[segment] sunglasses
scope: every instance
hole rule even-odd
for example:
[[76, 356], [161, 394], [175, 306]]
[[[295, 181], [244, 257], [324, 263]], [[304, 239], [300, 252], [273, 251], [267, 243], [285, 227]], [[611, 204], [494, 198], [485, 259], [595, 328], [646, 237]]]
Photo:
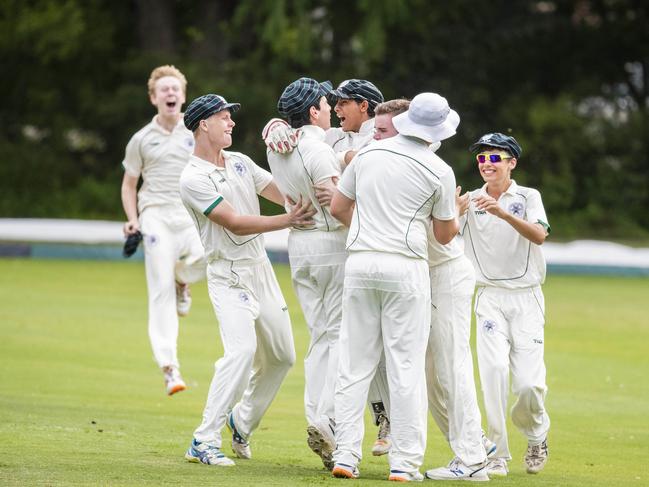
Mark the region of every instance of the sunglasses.
[[476, 157], [477, 161], [481, 164], [486, 162], [495, 163], [501, 162], [503, 160], [513, 158], [509, 154], [505, 153], [488, 154], [486, 153], [479, 153]]

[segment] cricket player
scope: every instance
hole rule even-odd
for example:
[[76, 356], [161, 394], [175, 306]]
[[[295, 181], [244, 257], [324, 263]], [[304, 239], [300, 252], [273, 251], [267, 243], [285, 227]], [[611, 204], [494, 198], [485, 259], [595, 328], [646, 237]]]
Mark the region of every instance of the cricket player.
[[[326, 129], [325, 141], [334, 150], [341, 172], [350, 163], [356, 153], [373, 140], [375, 107], [384, 100], [382, 93], [372, 82], [360, 79], [351, 79], [341, 82], [335, 90], [331, 90], [326, 98], [334, 106], [334, 110], [340, 122], [340, 127]], [[368, 398], [368, 405], [373, 414], [375, 423], [378, 427], [378, 435], [372, 449], [373, 455], [382, 455], [387, 453], [391, 447], [390, 434], [390, 425], [387, 412], [389, 407], [388, 388], [385, 378], [385, 362], [381, 361], [376, 378], [371, 383]], [[271, 152], [282, 153], [290, 153], [302, 135], [302, 129], [291, 129], [282, 119], [271, 119], [263, 130], [262, 137]], [[319, 205], [328, 206], [334, 193], [330, 186], [315, 183], [314, 188]]]
[[[481, 428], [481, 418], [477, 402], [470, 345], [471, 304], [475, 283], [475, 276], [472, 264], [464, 255], [462, 244], [458, 236], [445, 245], [440, 245], [430, 231], [428, 241], [428, 259], [431, 295], [431, 327], [426, 356], [426, 374], [429, 409], [456, 456], [447, 466], [426, 471], [426, 477], [436, 480], [460, 480], [487, 481], [485, 441]], [[397, 99], [377, 105], [375, 124], [375, 139], [380, 140], [395, 136], [398, 132], [392, 121], [393, 117], [408, 110], [409, 100]], [[459, 195], [460, 188], [454, 189], [455, 180], [449, 174], [443, 181], [447, 192], [454, 192]], [[441, 144], [437, 143], [430, 148], [435, 151]], [[459, 118], [452, 123], [459, 124]]]
[[393, 119], [401, 134], [386, 140], [377, 141], [361, 150], [343, 174], [331, 205], [332, 215], [350, 227], [347, 243], [349, 254], [346, 264], [343, 300], [343, 316], [339, 344], [339, 365], [335, 396], [336, 442], [334, 477], [358, 478], [363, 434], [363, 411], [370, 383], [376, 373], [381, 356], [385, 354], [390, 402], [392, 446], [389, 453], [390, 480], [399, 481], [423, 480], [419, 468], [422, 464], [426, 441], [426, 415], [425, 353], [430, 327], [430, 284], [427, 261], [427, 233], [432, 219], [435, 237], [443, 244], [448, 243], [458, 232], [454, 192], [447, 192], [442, 182], [452, 170], [429, 149], [430, 144], [455, 134], [452, 111], [443, 97], [432, 93], [422, 93], [413, 99], [409, 110]]
[[300, 199], [286, 214], [274, 216], [260, 216], [257, 194], [281, 205], [286, 201], [269, 174], [242, 153], [225, 151], [232, 143], [232, 134], [235, 124], [230, 115], [241, 107], [238, 103], [229, 103], [220, 95], [208, 94], [195, 99], [188, 107], [184, 116], [185, 126], [194, 133], [195, 150], [180, 178], [180, 195], [197, 228], [206, 252], [209, 295], [219, 322], [224, 356], [217, 361], [202, 420], [185, 455], [189, 461], [227, 467], [235, 463], [221, 452], [221, 429], [226, 424], [232, 432], [232, 449], [239, 458], [251, 458], [249, 439], [275, 396], [285, 376], [296, 359], [288, 309], [265, 251], [262, 232], [287, 228], [294, 225], [313, 225], [311, 203], [302, 204]]
[[[183, 125], [181, 108], [185, 101], [186, 78], [176, 67], [165, 64], [154, 69], [148, 81], [149, 100], [158, 111], [151, 122], [135, 134], [128, 143], [123, 161], [124, 173], [121, 189], [121, 198], [127, 221], [124, 225], [124, 232], [127, 236], [140, 231], [144, 234], [144, 248], [145, 268], [148, 293], [148, 332], [155, 360], [163, 372], [167, 394], [172, 395], [187, 388], [180, 374], [177, 352], [178, 316], [187, 316], [191, 303], [189, 284], [205, 277], [204, 251], [198, 235], [181, 201], [178, 189], [179, 178], [194, 148], [193, 136]], [[141, 189], [136, 188], [141, 177]]]
[[506, 416], [510, 371], [512, 379], [512, 390], [517, 399], [511, 410], [512, 421], [528, 440], [528, 447], [524, 459], [528, 473], [537, 473], [543, 469], [548, 458], [547, 434], [551, 423], [545, 408], [546, 384], [546, 370], [544, 362], [544, 298], [541, 288], [547, 268], [540, 246], [549, 234], [550, 229], [539, 191], [518, 185], [511, 177], [512, 170], [516, 167], [522, 152], [521, 147], [513, 137], [497, 133], [483, 135], [471, 148], [477, 155], [478, 168], [485, 183], [482, 187], [468, 193], [466, 219], [462, 226], [466, 254], [473, 263], [477, 278], [477, 288], [475, 304], [478, 362], [488, 426], [488, 435], [497, 445], [495, 459], [490, 461], [489, 475], [508, 475], [507, 461], [511, 459], [506, 432]]
[[304, 314], [310, 336], [310, 343], [304, 360], [305, 378], [305, 407], [309, 447], [322, 458], [324, 464], [330, 471], [333, 467], [332, 454], [335, 447], [334, 428], [334, 389], [338, 366], [337, 351], [340, 323], [342, 319], [342, 296], [344, 276], [344, 265], [347, 254], [345, 247], [347, 228], [331, 216], [328, 206], [321, 205], [315, 195], [314, 185], [327, 186], [333, 191], [341, 172], [334, 151], [325, 141], [325, 131], [331, 127], [331, 109], [326, 97], [332, 88], [329, 82], [320, 83], [313, 79], [303, 77], [289, 84], [278, 99], [278, 110], [294, 130], [300, 128], [302, 134], [295, 149], [289, 153], [281, 154], [268, 150], [268, 160], [272, 174], [280, 190], [294, 200], [310, 201], [318, 211], [314, 217], [315, 225], [309, 228], [293, 227], [289, 231], [288, 249], [293, 285]]

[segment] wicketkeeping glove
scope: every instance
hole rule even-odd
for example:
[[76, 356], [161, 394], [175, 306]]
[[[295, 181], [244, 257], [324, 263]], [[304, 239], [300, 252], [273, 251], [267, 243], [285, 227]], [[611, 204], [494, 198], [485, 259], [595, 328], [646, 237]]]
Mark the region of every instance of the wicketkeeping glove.
[[281, 154], [291, 153], [297, 145], [302, 134], [301, 130], [293, 130], [286, 121], [278, 118], [272, 118], [265, 126], [262, 131], [262, 138], [270, 151]]
[[122, 253], [124, 258], [128, 258], [132, 256], [136, 251], [140, 242], [142, 241], [143, 237], [142, 233], [139, 231], [135, 232], [135, 233], [128, 235], [124, 244], [123, 251]]

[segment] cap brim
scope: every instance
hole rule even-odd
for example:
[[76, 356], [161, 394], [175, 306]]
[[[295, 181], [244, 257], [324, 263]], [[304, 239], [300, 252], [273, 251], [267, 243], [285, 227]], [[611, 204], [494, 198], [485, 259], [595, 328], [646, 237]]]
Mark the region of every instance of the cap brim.
[[235, 112], [239, 110], [241, 106], [239, 103], [227, 103], [223, 109], [228, 109], [232, 112]]

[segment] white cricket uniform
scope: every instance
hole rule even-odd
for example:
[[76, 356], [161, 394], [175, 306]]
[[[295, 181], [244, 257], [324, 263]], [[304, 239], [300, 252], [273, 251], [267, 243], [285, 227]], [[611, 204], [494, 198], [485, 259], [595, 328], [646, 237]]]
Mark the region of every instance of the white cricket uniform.
[[[341, 128], [331, 128], [326, 131], [325, 142], [333, 148], [340, 168], [345, 168], [344, 158], [345, 154], [351, 150], [358, 151], [374, 141], [373, 137], [374, 135], [375, 119], [371, 118], [363, 122], [358, 132], [345, 131]], [[386, 372], [385, 359], [383, 357], [379, 364], [376, 375], [370, 384], [368, 396], [368, 405], [374, 417], [375, 424], [378, 424], [379, 414], [389, 412], [389, 395]]]
[[450, 168], [417, 139], [397, 135], [389, 139], [378, 141], [360, 151], [355, 160], [346, 170], [339, 184], [340, 193], [356, 202], [347, 242], [349, 254], [345, 268], [345, 285], [343, 299], [343, 317], [339, 345], [339, 365], [335, 399], [336, 437], [337, 449], [334, 453], [334, 462], [355, 466], [362, 457], [361, 447], [364, 429], [363, 410], [369, 387], [383, 352], [385, 356], [391, 403], [392, 447], [389, 454], [390, 468], [410, 473], [417, 471], [422, 464], [426, 441], [426, 415], [425, 355], [430, 326], [430, 284], [427, 261], [427, 230], [433, 216], [442, 220], [451, 220], [455, 214], [454, 195], [445, 192], [440, 180]]
[[201, 424], [194, 432], [194, 437], [199, 441], [221, 448], [221, 430], [225, 423], [227, 413], [232, 409], [237, 430], [246, 438], [252, 434], [275, 396], [286, 374], [296, 359], [290, 320], [286, 304], [264, 248], [263, 234], [238, 236], [210, 220], [207, 215], [224, 200], [233, 206], [239, 214], [260, 215], [258, 195], [272, 180], [271, 174], [258, 166], [249, 158], [241, 153], [224, 151], [225, 167], [221, 168], [193, 155], [180, 178], [181, 197], [197, 228], [206, 251], [208, 290], [220, 327], [224, 356], [217, 361]]
[[[550, 426], [550, 421], [544, 405], [547, 388], [545, 380], [546, 370], [543, 358], [544, 350], [544, 297], [540, 287], [545, 278], [546, 266], [541, 248], [520, 235], [509, 223], [485, 211], [478, 210], [473, 201], [478, 195], [486, 194], [486, 186], [471, 192], [469, 208], [462, 228], [465, 244], [465, 252], [474, 265], [477, 281], [475, 305], [478, 361], [488, 425], [488, 435], [497, 445], [496, 457], [510, 459], [506, 427], [506, 415], [510, 370], [512, 377], [512, 391], [518, 397], [511, 411], [513, 422], [533, 445], [544, 441]], [[537, 190], [521, 186], [512, 181], [510, 187], [499, 197], [498, 204], [504, 210], [531, 223], [538, 223], [549, 229], [548, 223], [540, 194]]]
[[456, 237], [448, 245], [440, 245], [431, 233], [429, 240], [429, 268], [431, 283], [431, 331], [426, 356], [426, 372], [429, 409], [438, 426], [447, 439], [455, 455], [461, 459], [465, 465], [472, 465], [486, 461], [486, 455], [482, 440], [481, 417], [478, 405], [470, 344], [471, 322], [471, 303], [475, 286], [475, 274], [472, 264], [464, 255], [461, 237]]
[[334, 150], [340, 168], [345, 168], [344, 158], [345, 154], [351, 150], [357, 151], [369, 144], [373, 140], [374, 130], [374, 117], [363, 122], [358, 132], [346, 131], [339, 127], [332, 127], [326, 131], [325, 142]]
[[338, 361], [337, 345], [342, 314], [342, 299], [344, 276], [344, 265], [347, 254], [345, 247], [347, 229], [337, 220], [332, 217], [328, 206], [324, 207], [319, 204], [314, 192], [313, 185], [341, 175], [334, 151], [324, 141], [326, 132], [319, 127], [311, 125], [300, 128], [303, 134], [297, 147], [289, 154], [278, 154], [268, 150], [268, 161], [275, 181], [281, 191], [295, 201], [302, 197], [304, 202], [311, 201], [317, 212], [313, 218], [315, 226], [290, 229], [288, 247], [293, 286], [300, 302], [310, 334], [310, 343], [304, 360], [305, 380], [305, 410], [308, 423], [313, 424], [324, 416], [334, 418], [334, 391]]
[[177, 347], [178, 323], [175, 281], [190, 283], [205, 278], [204, 251], [198, 235], [181, 201], [178, 189], [179, 178], [193, 150], [195, 139], [180, 120], [171, 133], [159, 125], [154, 117], [152, 121], [133, 136], [128, 143], [122, 165], [128, 175], [142, 178], [143, 182], [137, 196], [140, 227], [144, 237], [145, 268], [148, 292], [148, 331], [155, 360], [160, 367], [172, 365], [178, 367]]

